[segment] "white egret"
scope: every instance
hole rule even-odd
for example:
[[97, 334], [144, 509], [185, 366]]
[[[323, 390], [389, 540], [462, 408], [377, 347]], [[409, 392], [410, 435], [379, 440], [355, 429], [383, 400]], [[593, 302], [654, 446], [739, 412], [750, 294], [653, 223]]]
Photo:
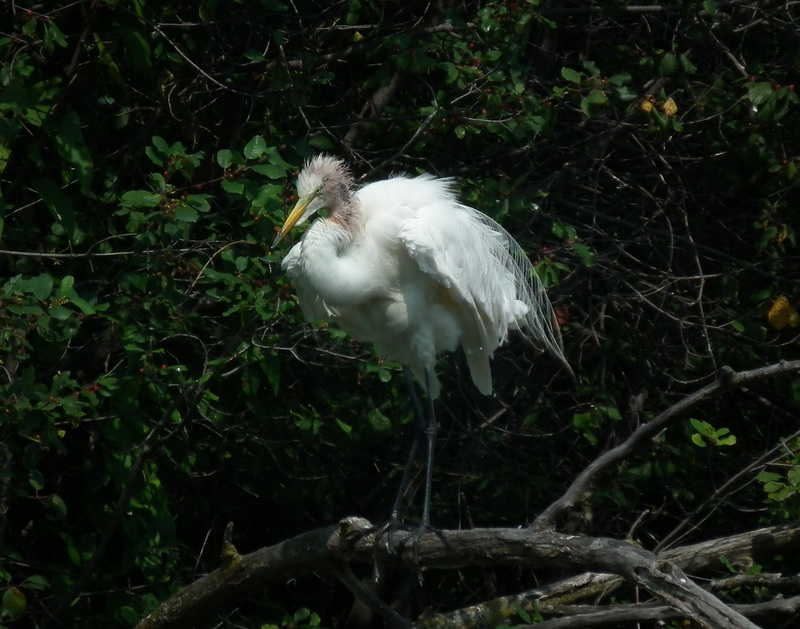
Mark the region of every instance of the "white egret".
[[409, 388], [417, 417], [418, 433], [391, 516], [396, 522], [419, 441], [427, 435], [427, 470], [421, 530], [430, 527], [429, 511], [436, 422], [432, 401], [440, 394], [440, 384], [434, 370], [438, 356], [462, 346], [473, 382], [484, 395], [492, 392], [490, 361], [496, 348], [506, 340], [509, 330], [520, 330], [566, 365], [558, 324], [546, 292], [521, 247], [499, 224], [477, 210], [459, 203], [453, 191], [453, 180], [422, 176], [413, 178], [398, 176], [356, 188], [344, 160], [320, 154], [307, 162], [297, 179], [298, 201], [272, 243], [275, 247], [295, 225], [313, 217], [320, 209], [327, 208], [328, 218], [315, 220], [285, 257], [281, 266], [291, 278], [307, 320], [332, 320], [355, 340], [373, 342], [381, 354], [404, 365], [404, 370], [422, 383], [428, 397], [428, 413], [425, 419], [410, 380]]

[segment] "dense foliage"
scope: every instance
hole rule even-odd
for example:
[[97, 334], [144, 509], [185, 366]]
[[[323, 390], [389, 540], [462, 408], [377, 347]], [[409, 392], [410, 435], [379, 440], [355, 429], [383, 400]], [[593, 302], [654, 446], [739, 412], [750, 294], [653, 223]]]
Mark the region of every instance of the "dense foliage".
[[[427, 3], [348, 0], [341, 2], [84, 0], [36, 5], [7, 2], [0, 41], [0, 404], [0, 625], [60, 622], [67, 626], [129, 626], [196, 575], [217, 567], [223, 528], [233, 521], [237, 546], [246, 551], [354, 513], [380, 521], [392, 503], [410, 420], [400, 371], [332, 328], [307, 326], [278, 263], [285, 252], [268, 246], [294, 196], [292, 176], [307, 156], [322, 149], [348, 157], [356, 174], [368, 180], [403, 171], [456, 176], [465, 200], [501, 221], [529, 251], [556, 304], [577, 383], [517, 339], [498, 353], [494, 365], [497, 396], [486, 399], [473, 390], [458, 356], [443, 361], [442, 438], [436, 473], [435, 523], [442, 526], [517, 525], [529, 521], [591, 460], [662, 409], [714, 377], [722, 365], [748, 369], [798, 355], [799, 262], [797, 246], [800, 100], [795, 90], [800, 32], [788, 4], [766, 2], [549, 3], [544, 0]], [[797, 519], [800, 506], [800, 380], [769, 381], [702, 407], [608, 479], [569, 524], [586, 533], [635, 538], [649, 549]], [[268, 594], [222, 622], [222, 626], [333, 623], [345, 610], [326, 584], [311, 579]], [[427, 582], [430, 607], [455, 608], [536, 575], [466, 573]]]

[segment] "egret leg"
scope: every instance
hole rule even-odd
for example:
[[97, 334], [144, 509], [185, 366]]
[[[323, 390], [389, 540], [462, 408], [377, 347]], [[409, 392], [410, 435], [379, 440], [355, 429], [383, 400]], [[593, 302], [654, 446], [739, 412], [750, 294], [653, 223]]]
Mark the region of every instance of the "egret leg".
[[426, 368], [424, 373], [428, 407], [428, 413], [427, 422], [424, 431], [427, 438], [427, 447], [426, 470], [424, 500], [421, 527], [422, 530], [430, 527], [430, 504], [432, 491], [433, 469], [436, 437], [438, 428], [438, 424], [435, 413], [433, 398], [431, 394], [431, 375], [429, 370]]
[[[433, 532], [447, 545], [447, 540], [441, 531], [431, 526], [430, 519], [430, 504], [431, 500], [435, 446], [438, 424], [435, 413], [433, 396], [431, 394], [431, 373], [427, 368], [424, 373], [428, 409], [427, 418], [424, 422], [424, 431], [419, 434], [419, 438], [425, 437], [427, 442], [425, 486], [422, 518], [420, 524], [403, 542], [403, 547], [411, 543], [414, 562], [418, 564], [419, 544], [421, 537], [428, 532]], [[421, 571], [419, 575], [421, 581]]]
[[432, 528], [430, 522], [430, 506], [432, 491], [435, 444], [438, 427], [431, 390], [432, 374], [427, 368], [424, 372], [424, 381], [427, 397], [427, 413], [423, 412], [421, 403], [414, 386], [414, 381], [409, 368], [405, 365], [403, 369], [407, 382], [409, 395], [415, 416], [415, 435], [397, 495], [388, 521], [378, 529], [379, 534], [385, 532], [387, 536], [388, 547], [391, 551], [393, 533], [400, 525], [400, 515], [405, 497], [411, 478], [420, 443], [424, 440], [426, 444], [425, 481], [423, 510], [420, 524], [403, 542], [403, 546], [412, 543], [415, 563], [417, 561], [419, 540], [424, 533], [433, 530], [446, 544], [446, 540], [440, 531]]
[[409, 368], [404, 365], [403, 370], [407, 385], [408, 391], [415, 417], [415, 431], [414, 438], [395, 501], [393, 505], [390, 518], [394, 520], [399, 520], [400, 510], [411, 479], [411, 471], [416, 458], [419, 445], [426, 431], [427, 426], [427, 422], [422, 411], [421, 405], [414, 386], [413, 377]]

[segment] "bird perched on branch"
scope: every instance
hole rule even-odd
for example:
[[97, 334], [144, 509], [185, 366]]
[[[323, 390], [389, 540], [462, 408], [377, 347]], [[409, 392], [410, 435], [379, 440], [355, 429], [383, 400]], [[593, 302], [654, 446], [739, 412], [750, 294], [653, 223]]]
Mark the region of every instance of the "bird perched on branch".
[[285, 257], [282, 266], [293, 282], [306, 319], [333, 321], [355, 340], [372, 342], [383, 355], [402, 364], [423, 386], [428, 400], [426, 417], [409, 377], [409, 390], [417, 419], [418, 432], [391, 517], [396, 521], [419, 442], [427, 438], [427, 471], [421, 529], [429, 528], [433, 454], [437, 424], [432, 401], [440, 395], [440, 384], [434, 370], [438, 356], [462, 347], [474, 385], [484, 394], [492, 393], [490, 361], [496, 348], [506, 340], [509, 330], [519, 330], [566, 365], [558, 324], [546, 292], [521, 247], [499, 224], [477, 210], [459, 203], [453, 191], [453, 180], [422, 176], [413, 178], [398, 176], [356, 188], [351, 174], [343, 160], [327, 155], [316, 155], [305, 164], [297, 179], [298, 201], [273, 241], [274, 248], [294, 226], [311, 218], [324, 207], [328, 217], [315, 220]]

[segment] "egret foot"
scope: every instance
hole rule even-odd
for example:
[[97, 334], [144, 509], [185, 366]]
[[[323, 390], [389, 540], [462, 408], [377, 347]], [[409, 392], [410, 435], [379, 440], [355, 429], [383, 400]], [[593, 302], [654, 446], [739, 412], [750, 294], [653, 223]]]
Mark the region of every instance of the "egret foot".
[[[370, 531], [375, 537], [373, 546], [376, 550], [382, 543], [385, 539], [385, 546], [386, 550], [390, 555], [395, 554], [395, 547], [393, 537], [399, 531], [411, 531], [412, 527], [403, 523], [397, 518], [393, 516], [383, 523], [375, 527]], [[399, 546], [401, 550], [403, 546], [402, 542]]]
[[442, 530], [434, 527], [427, 523], [423, 522], [415, 529], [413, 529], [407, 537], [400, 542], [400, 549], [406, 549], [410, 543], [412, 546], [412, 555], [414, 564], [419, 564], [419, 544], [422, 537], [429, 533], [433, 533], [442, 541], [445, 546], [449, 547], [449, 544]]

